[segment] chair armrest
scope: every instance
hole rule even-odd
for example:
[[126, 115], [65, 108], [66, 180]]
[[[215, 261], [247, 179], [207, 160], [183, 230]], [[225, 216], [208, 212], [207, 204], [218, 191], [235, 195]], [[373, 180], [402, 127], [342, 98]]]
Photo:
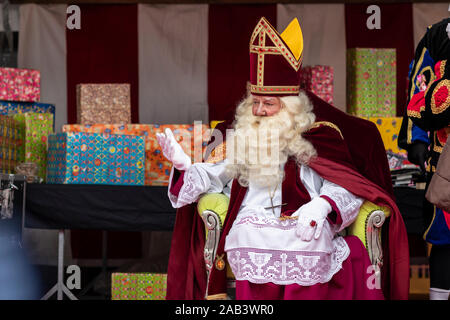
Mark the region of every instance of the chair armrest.
[[212, 211], [218, 215], [220, 219], [221, 224], [223, 224], [228, 210], [229, 202], [229, 198], [225, 194], [221, 193], [209, 193], [209, 194], [202, 195], [198, 201], [197, 208], [199, 214], [201, 215], [206, 210]]
[[[229, 198], [225, 195], [221, 193], [204, 194], [199, 200], [197, 205], [197, 209], [205, 225], [206, 237], [204, 252], [204, 258], [207, 274], [207, 289], [209, 282], [209, 276], [214, 265], [222, 227], [228, 210], [229, 202]], [[208, 298], [208, 289], [205, 293], [205, 298]]]
[[368, 251], [369, 256], [372, 264], [381, 268], [383, 261], [383, 256], [381, 242], [381, 228], [386, 218], [390, 216], [390, 210], [385, 207], [378, 206], [366, 200], [361, 207], [358, 216], [351, 226], [349, 226], [347, 230], [349, 235], [357, 236], [362, 242]]

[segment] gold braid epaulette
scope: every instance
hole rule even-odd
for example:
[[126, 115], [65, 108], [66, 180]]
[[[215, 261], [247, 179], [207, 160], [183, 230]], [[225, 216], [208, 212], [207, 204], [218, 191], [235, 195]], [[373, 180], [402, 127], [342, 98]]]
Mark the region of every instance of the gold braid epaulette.
[[326, 121], [318, 121], [320, 122], [315, 122], [308, 131], [319, 127], [322, 126], [327, 126], [331, 128], [336, 130], [340, 135], [343, 140], [344, 140], [344, 138], [341, 131], [340, 130], [334, 123]]

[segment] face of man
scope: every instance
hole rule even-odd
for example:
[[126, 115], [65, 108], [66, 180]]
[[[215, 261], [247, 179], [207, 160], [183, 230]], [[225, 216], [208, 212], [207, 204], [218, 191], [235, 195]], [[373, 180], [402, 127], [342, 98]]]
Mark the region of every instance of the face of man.
[[247, 186], [250, 182], [262, 186], [276, 186], [284, 178], [284, 165], [290, 156], [294, 157], [301, 163], [307, 163], [315, 153], [314, 146], [300, 135], [313, 123], [315, 118], [306, 96], [292, 97], [282, 97], [249, 95], [237, 108], [234, 129], [230, 136], [227, 135], [227, 155], [228, 163], [227, 168], [232, 176], [238, 177], [240, 185]]
[[281, 107], [281, 102], [279, 98], [278, 97], [268, 96], [259, 96], [253, 95], [252, 97], [253, 99], [252, 112], [254, 116], [272, 116], [276, 114], [280, 111]]

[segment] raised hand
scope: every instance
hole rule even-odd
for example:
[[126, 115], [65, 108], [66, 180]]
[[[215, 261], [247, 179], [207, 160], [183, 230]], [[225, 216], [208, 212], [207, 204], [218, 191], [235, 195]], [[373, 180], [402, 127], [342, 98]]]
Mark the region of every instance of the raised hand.
[[191, 158], [185, 153], [180, 145], [176, 140], [172, 132], [169, 128], [165, 128], [165, 133], [157, 133], [156, 136], [158, 142], [161, 147], [163, 154], [173, 165], [176, 169], [181, 170], [187, 170], [191, 165]]

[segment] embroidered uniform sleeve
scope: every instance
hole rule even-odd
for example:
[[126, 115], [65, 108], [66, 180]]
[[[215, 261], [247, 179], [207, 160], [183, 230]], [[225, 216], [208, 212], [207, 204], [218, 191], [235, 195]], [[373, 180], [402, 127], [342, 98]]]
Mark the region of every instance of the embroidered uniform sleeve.
[[[209, 193], [218, 193], [223, 191], [231, 179], [225, 170], [226, 164], [224, 161], [216, 164], [206, 163], [194, 163], [189, 169], [184, 172], [182, 184], [178, 194], [172, 194], [171, 189], [172, 181], [174, 177], [174, 170], [171, 171], [170, 182], [168, 192], [169, 199], [174, 208], [178, 208], [197, 201], [202, 194]], [[179, 181], [176, 182], [178, 185]]]

